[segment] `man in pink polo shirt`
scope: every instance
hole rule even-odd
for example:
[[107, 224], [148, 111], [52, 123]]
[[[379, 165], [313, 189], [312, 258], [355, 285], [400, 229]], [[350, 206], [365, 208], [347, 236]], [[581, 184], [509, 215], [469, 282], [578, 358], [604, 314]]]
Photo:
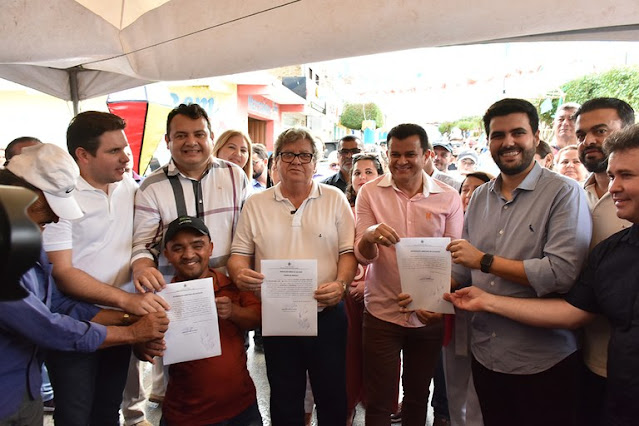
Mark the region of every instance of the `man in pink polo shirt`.
[[357, 213], [355, 251], [358, 260], [363, 264], [370, 264], [366, 281], [363, 333], [365, 390], [367, 395], [366, 425], [389, 425], [391, 413], [396, 403], [400, 351], [403, 351], [403, 425], [425, 425], [429, 384], [440, 352], [443, 333], [443, 322], [440, 314], [414, 313], [400, 313], [397, 294], [402, 293], [394, 245], [403, 237], [441, 237], [460, 238], [463, 225], [463, 210], [459, 194], [452, 188], [433, 179], [423, 171], [424, 165], [434, 155], [424, 128], [414, 124], [402, 124], [393, 128], [387, 136], [391, 172], [366, 184], [360, 189], [356, 206]]

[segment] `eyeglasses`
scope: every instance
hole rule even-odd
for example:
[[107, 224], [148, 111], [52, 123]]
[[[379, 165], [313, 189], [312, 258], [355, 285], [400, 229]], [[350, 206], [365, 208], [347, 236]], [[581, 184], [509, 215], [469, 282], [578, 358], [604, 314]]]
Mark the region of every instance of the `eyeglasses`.
[[284, 152], [280, 152], [279, 155], [283, 162], [288, 163], [292, 163], [295, 158], [299, 158], [300, 163], [305, 164], [310, 163], [314, 157], [313, 153], [309, 153], [301, 152], [303, 153]]
[[338, 151], [339, 154], [344, 156], [349, 154], [352, 155], [357, 154], [361, 152], [361, 149], [357, 148], [352, 148], [354, 149], [342, 149]]

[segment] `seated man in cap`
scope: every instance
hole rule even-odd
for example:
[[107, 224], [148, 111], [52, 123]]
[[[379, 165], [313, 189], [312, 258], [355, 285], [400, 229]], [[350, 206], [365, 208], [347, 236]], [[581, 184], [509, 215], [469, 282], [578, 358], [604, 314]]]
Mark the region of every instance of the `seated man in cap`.
[[[104, 347], [161, 339], [169, 325], [165, 313], [150, 314], [141, 318], [118, 311], [101, 309], [95, 306], [72, 300], [59, 293], [51, 276], [51, 266], [45, 253], [41, 252], [39, 261], [21, 277], [20, 284], [28, 293], [24, 299], [0, 302], [0, 351], [3, 361], [0, 366], [0, 425], [43, 425], [43, 410], [40, 394], [42, 355], [40, 348], [91, 352]], [[73, 195], [79, 172], [74, 160], [61, 148], [50, 144], [41, 144], [23, 150], [22, 154], [12, 159], [6, 169], [0, 171], [0, 184], [25, 188], [34, 192], [38, 199], [27, 208], [29, 218], [43, 229], [46, 224], [58, 221], [59, 217], [71, 220], [81, 217], [82, 213]]]
[[183, 216], [171, 221], [165, 234], [165, 243], [164, 255], [176, 272], [173, 282], [207, 278], [212, 278], [214, 287], [222, 352], [220, 356], [169, 365], [169, 379], [163, 405], [163, 415], [162, 424], [167, 426], [192, 424], [221, 424], [250, 426], [263, 425], [257, 403], [255, 387], [246, 366], [247, 357], [244, 347], [244, 331], [259, 327], [261, 322], [261, 304], [252, 292], [241, 291], [224, 275], [209, 266], [208, 262], [213, 249], [209, 230], [200, 218]]

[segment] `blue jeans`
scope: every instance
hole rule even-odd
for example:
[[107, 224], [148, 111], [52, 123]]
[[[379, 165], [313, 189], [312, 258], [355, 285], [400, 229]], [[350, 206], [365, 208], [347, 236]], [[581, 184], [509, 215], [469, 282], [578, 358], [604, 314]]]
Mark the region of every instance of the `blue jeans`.
[[41, 395], [43, 402], [49, 401], [54, 398], [54, 393], [51, 384], [46, 366], [43, 363], [41, 373], [42, 380], [41, 391]]
[[347, 321], [344, 308], [344, 303], [340, 302], [336, 307], [327, 308], [318, 314], [318, 335], [314, 337], [284, 337], [264, 336], [263, 338], [268, 380], [271, 388], [270, 409], [273, 426], [298, 426], [304, 424], [304, 401], [306, 386], [306, 372], [308, 372], [317, 410], [318, 425], [344, 425], [346, 421], [346, 390], [345, 365]]
[[47, 364], [56, 399], [56, 408], [54, 414], [55, 425], [74, 426], [119, 426], [119, 411], [126, 382], [131, 351], [130, 346], [117, 346], [90, 353], [51, 351], [47, 357]]
[[[220, 422], [212, 424], [205, 426], [261, 426], [263, 425], [261, 416], [257, 402], [250, 406], [245, 410], [236, 416], [230, 419]], [[159, 426], [169, 426], [164, 417], [162, 417]]]

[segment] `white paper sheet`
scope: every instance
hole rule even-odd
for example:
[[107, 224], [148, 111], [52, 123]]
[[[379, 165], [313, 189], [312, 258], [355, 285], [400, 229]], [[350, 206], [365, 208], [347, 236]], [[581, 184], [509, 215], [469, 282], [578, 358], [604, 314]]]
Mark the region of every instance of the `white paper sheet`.
[[415, 309], [422, 309], [434, 312], [454, 314], [453, 304], [442, 299], [444, 292], [450, 292], [451, 272], [451, 257], [450, 252], [446, 251], [446, 247], [450, 242], [450, 238], [402, 238], [396, 245], [396, 253], [401, 282], [402, 292], [410, 294], [413, 300], [408, 308]]
[[164, 338], [166, 345], [163, 361], [165, 365], [217, 356], [221, 355], [221, 346], [219, 332], [218, 319], [212, 278], [206, 278], [169, 284], [158, 295], [162, 297], [170, 304], [171, 308], [167, 313], [170, 323]]
[[313, 296], [317, 286], [317, 260], [261, 260], [261, 271], [265, 277], [261, 288], [262, 314], [262, 336], [317, 336], [317, 302]]

